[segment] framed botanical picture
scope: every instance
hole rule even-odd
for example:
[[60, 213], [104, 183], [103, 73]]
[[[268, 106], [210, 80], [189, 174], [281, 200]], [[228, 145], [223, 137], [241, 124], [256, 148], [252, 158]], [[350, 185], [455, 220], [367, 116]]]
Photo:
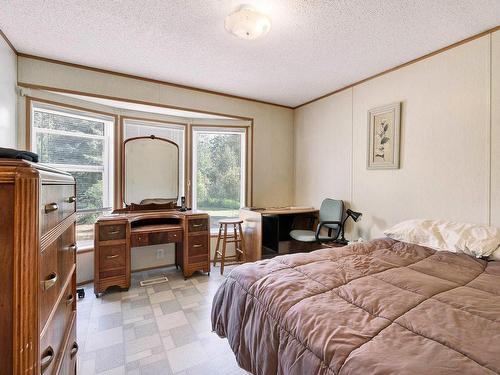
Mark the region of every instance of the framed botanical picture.
[[368, 136], [367, 169], [399, 169], [400, 135], [400, 115], [401, 103], [399, 102], [373, 109], [368, 112]]

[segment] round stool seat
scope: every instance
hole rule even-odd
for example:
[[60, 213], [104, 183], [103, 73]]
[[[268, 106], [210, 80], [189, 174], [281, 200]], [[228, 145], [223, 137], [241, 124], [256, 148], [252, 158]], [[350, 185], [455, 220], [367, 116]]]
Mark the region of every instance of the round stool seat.
[[239, 219], [224, 219], [219, 221], [219, 224], [230, 224], [228, 225], [234, 224], [234, 225], [238, 224], [242, 224], [243, 222], [243, 220]]

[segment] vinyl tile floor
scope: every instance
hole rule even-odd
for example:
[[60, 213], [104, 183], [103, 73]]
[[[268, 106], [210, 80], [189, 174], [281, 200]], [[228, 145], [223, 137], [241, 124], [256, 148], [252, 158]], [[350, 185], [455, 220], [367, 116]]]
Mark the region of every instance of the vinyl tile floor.
[[[132, 287], [127, 291], [109, 290], [99, 298], [95, 297], [92, 284], [84, 285], [86, 296], [77, 303], [77, 335], [79, 346], [78, 373], [82, 375], [146, 375], [243, 374], [249, 374], [238, 366], [226, 339], [222, 339], [212, 332], [210, 316], [212, 299], [217, 289], [224, 279], [218, 267], [213, 267], [210, 276], [197, 273], [185, 281], [182, 273], [173, 267], [159, 269], [132, 274]], [[147, 287], [141, 287], [139, 281], [166, 275], [168, 282]], [[226, 276], [230, 271], [230, 266], [225, 271]]]

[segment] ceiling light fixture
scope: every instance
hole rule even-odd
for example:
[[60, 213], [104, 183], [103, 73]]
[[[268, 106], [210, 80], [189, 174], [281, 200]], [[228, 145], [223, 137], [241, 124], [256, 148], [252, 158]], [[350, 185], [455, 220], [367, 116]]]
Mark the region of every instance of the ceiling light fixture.
[[225, 27], [227, 31], [243, 39], [254, 40], [264, 36], [268, 33], [271, 27], [271, 21], [269, 17], [257, 11], [249, 5], [243, 5], [240, 9], [232, 13], [225, 18]]

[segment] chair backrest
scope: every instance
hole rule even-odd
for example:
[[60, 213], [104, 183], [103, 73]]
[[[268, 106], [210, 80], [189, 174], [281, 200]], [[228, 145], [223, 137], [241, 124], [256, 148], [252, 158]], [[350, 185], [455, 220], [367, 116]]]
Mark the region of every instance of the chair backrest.
[[[336, 200], [328, 198], [322, 201], [320, 209], [319, 216], [319, 221], [342, 221], [343, 215], [343, 200]], [[337, 229], [339, 226], [335, 224], [326, 224], [325, 227], [333, 229]]]

